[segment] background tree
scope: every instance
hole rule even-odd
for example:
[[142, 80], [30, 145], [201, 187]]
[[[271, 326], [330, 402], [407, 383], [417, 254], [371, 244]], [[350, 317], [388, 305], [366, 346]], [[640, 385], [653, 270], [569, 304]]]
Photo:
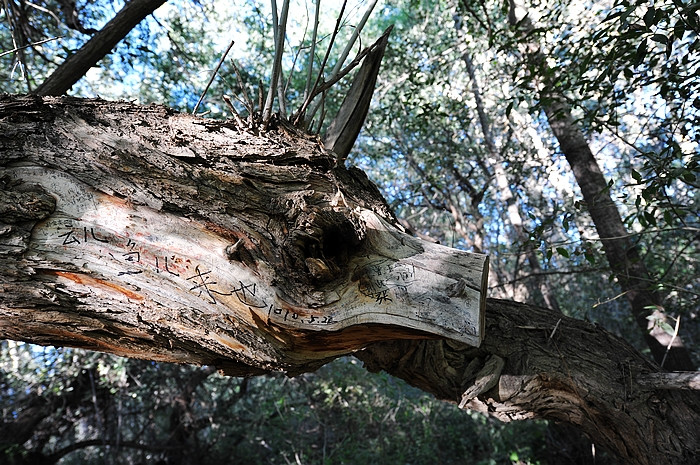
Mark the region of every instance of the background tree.
[[[576, 80], [576, 73], [561, 73], [551, 76], [540, 69], [545, 57], [552, 62], [562, 57], [558, 69], [569, 69], [569, 63], [576, 63], [579, 69], [586, 67], [595, 51], [592, 27], [604, 17], [606, 7], [602, 5], [590, 12], [591, 18], [574, 6], [556, 5], [550, 10], [542, 5], [535, 15], [543, 17], [527, 39], [532, 40], [538, 34], [546, 37], [546, 43], [557, 45], [551, 52], [533, 43], [531, 52], [541, 53], [538, 63], [516, 49], [523, 39], [507, 26], [507, 13], [498, 4], [476, 7], [462, 1], [455, 21], [448, 7], [440, 20], [434, 23], [418, 20], [417, 37], [413, 46], [402, 50], [398, 63], [415, 63], [417, 67], [404, 80], [387, 78], [387, 85], [392, 87], [372, 115], [381, 119], [379, 124], [367, 123], [379, 144], [367, 145], [366, 158], [358, 157], [357, 162], [370, 171], [377, 165], [377, 179], [388, 170], [382, 164], [391, 164], [383, 154], [391, 153], [398, 157], [406, 156], [416, 172], [413, 183], [416, 187], [403, 189], [397, 197], [399, 211], [410, 204], [438, 212], [456, 233], [463, 231], [464, 217], [475, 197], [482, 208], [471, 208], [473, 223], [479, 224], [490, 201], [496, 217], [490, 224], [504, 223], [503, 229], [507, 234], [520, 228], [517, 216], [510, 214], [501, 220], [499, 212], [516, 211], [518, 207], [500, 201], [497, 187], [508, 184], [491, 178], [484, 164], [499, 141], [488, 141], [480, 136], [483, 121], [490, 121], [501, 129], [493, 132], [506, 138], [501, 151], [502, 163], [512, 175], [510, 190], [520, 188], [517, 197], [529, 220], [521, 226], [530, 233], [533, 243], [518, 245], [524, 250], [541, 249], [541, 265], [548, 279], [563, 282], [559, 289], [566, 289], [566, 282], [577, 281], [576, 287], [593, 285], [598, 294], [586, 312], [594, 318], [603, 318], [607, 325], [617, 327], [633, 340], [639, 340], [640, 334], [648, 339], [650, 330], [665, 343], [653, 342], [657, 361], [667, 360], [673, 350], [666, 351], [670, 342], [677, 344], [679, 340], [673, 324], [664, 323], [659, 314], [653, 317], [651, 308], [660, 309], [658, 288], [680, 318], [690, 317], [684, 333], [693, 341], [698, 326], [691, 323], [694, 305], [688, 298], [694, 294], [683, 270], [670, 271], [681, 258], [678, 254], [666, 258], [654, 256], [653, 262], [665, 261], [671, 266], [656, 276], [649, 276], [646, 263], [653, 252], [651, 245], [665, 234], [682, 234], [678, 249], [683, 257], [693, 256], [690, 244], [695, 236], [693, 227], [667, 230], [648, 224], [644, 196], [653, 199], [652, 190], [636, 194], [629, 191], [629, 181], [639, 173], [630, 171], [625, 178], [619, 171], [606, 173], [610, 178], [619, 179], [617, 203], [606, 202], [611, 211], [619, 209], [630, 222], [641, 216], [631, 213], [641, 207], [645, 211], [630, 244], [615, 248], [620, 252], [631, 249], [628, 266], [620, 267], [625, 261], [614, 255], [608, 259], [621, 274], [622, 294], [612, 293], [605, 297], [600, 296], [601, 289], [595, 282], [606, 267], [600, 237], [620, 237], [627, 234], [621, 221], [616, 222], [618, 233], [602, 233], [590, 228], [591, 222], [586, 209], [612, 189], [601, 174], [595, 187], [588, 182], [594, 178], [585, 172], [580, 178], [590, 187], [585, 204], [573, 195], [571, 171], [556, 158], [559, 143], [548, 129], [542, 108], [552, 97], [540, 97], [538, 89], [559, 89], [562, 97], [584, 115], [592, 115], [606, 101], [605, 91], [593, 94], [591, 89], [578, 100], [566, 92], [582, 84]], [[406, 114], [408, 108], [416, 110], [417, 132], [427, 134], [424, 144], [402, 150], [394, 145], [383, 130], [394, 114]], [[451, 47], [465, 41], [464, 50], [483, 58], [480, 70], [484, 82], [498, 82], [501, 86], [490, 86], [480, 103], [474, 98], [462, 103], [472, 90], [468, 81], [468, 65], [459, 63], [460, 52], [451, 53]], [[631, 155], [624, 141], [636, 135], [625, 136], [617, 126], [615, 134], [591, 133], [610, 167], [616, 166], [612, 160], [623, 160], [623, 164], [629, 163]], [[494, 274], [501, 280], [499, 288], [509, 282], [519, 283], [523, 280], [507, 270], [513, 267], [521, 272], [528, 269], [522, 266], [525, 256], [519, 255], [503, 272], [499, 262], [513, 252], [504, 250], [493, 263]], [[640, 295], [634, 311], [641, 332], [636, 334], [620, 322], [633, 322], [616, 300], [620, 297], [632, 298]], [[472, 164], [465, 171], [469, 176], [444, 166], [445, 160], [452, 157]], [[421, 54], [432, 56], [438, 64], [427, 73], [420, 70]], [[460, 125], [459, 121], [473, 123], [470, 131], [441, 132], [441, 128]], [[568, 124], [582, 142], [587, 120], [583, 118], [577, 127]], [[428, 5], [425, 10], [415, 9], [411, 18], [435, 15]], [[436, 143], [440, 134], [449, 140], [449, 148], [442, 151]], [[689, 187], [676, 179], [674, 191], [683, 196]], [[472, 244], [482, 250], [484, 241], [472, 232]], [[690, 149], [684, 157], [692, 172], [694, 151]], [[421, 41], [420, 34], [432, 25], [429, 42]], [[578, 314], [583, 308], [574, 305], [564, 310], [570, 314]], [[693, 367], [685, 354], [677, 367]], [[451, 22], [460, 28], [461, 34], [442, 26]], [[679, 283], [662, 281], [679, 272]], [[434, 201], [462, 195], [463, 201]], [[605, 224], [612, 214], [600, 214], [599, 221]], [[578, 59], [565, 53], [584, 55], [589, 59]], [[677, 204], [694, 203], [695, 198], [687, 198]], [[620, 107], [607, 113], [635, 110]], [[535, 278], [542, 277], [536, 266], [532, 270]], [[590, 49], [579, 47], [579, 43], [590, 44]], [[444, 157], [445, 152], [464, 155]], [[692, 216], [683, 215], [686, 226]], [[414, 85], [423, 75], [426, 82]], [[484, 110], [491, 112], [493, 116], [484, 117]], [[605, 314], [606, 309], [613, 317], [609, 321]], [[598, 99], [600, 104], [590, 104], [591, 99]], [[633, 257], [639, 251], [643, 252], [639, 259]], [[592, 282], [580, 279], [589, 275]], [[387, 194], [391, 199], [393, 192], [387, 188]], [[428, 155], [417, 159], [422, 151]], [[572, 268], [564, 272], [562, 265]], [[596, 68], [587, 68], [592, 75]], [[416, 192], [409, 199], [407, 192]], [[433, 53], [425, 51], [433, 46]], [[497, 250], [488, 246], [483, 250]]]

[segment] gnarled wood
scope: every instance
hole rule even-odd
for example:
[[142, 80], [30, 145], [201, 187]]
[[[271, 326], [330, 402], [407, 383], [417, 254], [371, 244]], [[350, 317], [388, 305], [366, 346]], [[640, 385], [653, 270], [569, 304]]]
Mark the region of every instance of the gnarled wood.
[[[22, 218], [6, 221], [8, 238], [14, 224], [27, 224], [19, 254], [7, 249], [12, 271], [1, 272], [6, 288], [0, 332], [6, 337], [41, 343], [76, 345], [125, 355], [167, 361], [213, 364], [234, 373], [267, 370], [305, 371], [336, 356], [350, 353], [378, 340], [445, 337], [478, 346], [482, 338], [484, 294], [488, 264], [485, 256], [466, 253], [416, 239], [398, 230], [380, 198], [355, 199], [359, 174], [334, 165], [335, 158], [311, 140], [298, 140], [283, 132], [273, 132], [263, 137], [241, 132], [228, 124], [174, 114], [161, 107], [142, 108], [127, 104], [26, 98], [21, 112], [5, 103], [3, 129], [12, 137], [3, 139], [3, 190], [7, 196], [20, 192], [50, 200], [39, 217], [16, 212]], [[190, 138], [205, 129], [205, 141]], [[32, 200], [8, 202], [13, 205], [37, 203]], [[38, 298], [27, 302], [27, 293]], [[120, 120], [118, 112], [130, 115]]]

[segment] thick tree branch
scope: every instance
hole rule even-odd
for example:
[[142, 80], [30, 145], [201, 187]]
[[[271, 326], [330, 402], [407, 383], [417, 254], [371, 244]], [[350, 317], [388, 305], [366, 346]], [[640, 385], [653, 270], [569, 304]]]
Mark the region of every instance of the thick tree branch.
[[167, 0], [131, 0], [123, 7], [121, 11], [75, 53], [66, 59], [33, 93], [45, 96], [64, 94], [104, 57], [139, 23], [163, 4]]
[[67, 344], [134, 357], [214, 365], [233, 374], [254, 374], [269, 370], [310, 371], [333, 358], [361, 348], [371, 342], [397, 338], [447, 337], [478, 346], [481, 337], [487, 258], [420, 241], [393, 227], [394, 219], [378, 192], [360, 172], [334, 165], [337, 158], [312, 139], [300, 138], [283, 127], [257, 138], [229, 124], [176, 114], [169, 109], [69, 99], [8, 98], [0, 103], [3, 133], [0, 195], [8, 215], [0, 234], [9, 266], [0, 273], [5, 292], [0, 305], [0, 335], [45, 344]]
[[[479, 349], [448, 341], [394, 341], [376, 344], [357, 354], [371, 371], [384, 370], [444, 400], [486, 413], [505, 421], [539, 417], [574, 424], [585, 432], [597, 446], [602, 446], [616, 454], [622, 463], [651, 465], [659, 463], [678, 464], [691, 463], [700, 452], [700, 441], [696, 426], [700, 412], [700, 392], [689, 389], [697, 382], [697, 373], [671, 376], [657, 372], [659, 368], [623, 341], [596, 325], [562, 316], [555, 311], [489, 298], [486, 309], [486, 337]], [[464, 397], [486, 372], [482, 369], [500, 358], [504, 366], [496, 375], [496, 381], [468, 401]], [[669, 382], [675, 378], [678, 382], [672, 391]]]

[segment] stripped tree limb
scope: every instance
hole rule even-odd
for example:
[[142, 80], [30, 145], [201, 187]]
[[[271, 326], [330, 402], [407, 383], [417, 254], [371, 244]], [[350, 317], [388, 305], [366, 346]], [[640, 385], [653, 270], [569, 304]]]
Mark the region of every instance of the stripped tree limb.
[[337, 154], [342, 162], [346, 159], [358, 136], [366, 118], [374, 91], [381, 63], [392, 27], [391, 26], [369, 50], [336, 116], [331, 123], [324, 137], [324, 145]]

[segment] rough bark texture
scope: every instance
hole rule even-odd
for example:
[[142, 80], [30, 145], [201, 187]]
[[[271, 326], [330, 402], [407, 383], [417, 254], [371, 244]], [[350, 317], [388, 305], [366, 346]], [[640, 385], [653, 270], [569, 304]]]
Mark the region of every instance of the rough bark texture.
[[289, 128], [270, 131], [264, 137], [239, 131], [229, 124], [177, 114], [159, 105], [143, 108], [127, 103], [29, 98], [2, 101], [2, 196], [5, 200], [1, 250], [8, 264], [0, 273], [4, 288], [0, 334], [45, 344], [58, 342], [144, 358], [215, 365], [231, 373], [247, 374], [268, 370], [309, 371], [335, 356], [357, 350], [371, 342], [395, 338], [448, 337], [478, 346], [482, 336], [486, 257], [419, 241], [390, 225], [394, 220], [380, 195], [361, 172], [336, 166], [335, 155]]
[[[510, 421], [538, 417], [574, 424], [584, 431], [594, 443], [615, 453], [623, 464], [679, 464], [694, 463], [700, 453], [700, 436], [696, 427], [700, 410], [700, 395], [698, 391], [662, 390], [648, 387], [651, 382], [648, 374], [659, 369], [623, 341], [597, 326], [559, 315], [555, 311], [506, 301], [489, 299], [487, 303], [486, 336], [479, 349], [448, 341], [397, 341], [377, 344], [357, 354], [371, 371], [385, 370], [442, 399]], [[503, 364], [500, 374], [494, 377], [488, 368], [482, 372], [477, 368]], [[469, 398], [478, 383], [487, 388], [473, 398]]]
[[[478, 349], [479, 324], [467, 310], [482, 301], [471, 265], [484, 268], [484, 258], [421, 242], [396, 230], [392, 214], [377, 191], [361, 172], [337, 166], [334, 156], [286, 126], [262, 135], [241, 132], [229, 124], [180, 115], [162, 107], [38, 97], [0, 97], [0, 336], [45, 344], [71, 345], [142, 358], [212, 365], [230, 374], [249, 375], [277, 369], [293, 373], [314, 369], [337, 355], [355, 352], [371, 370], [386, 370], [447, 401], [485, 411], [506, 421], [538, 417], [573, 423], [627, 464], [691, 463], [700, 452], [697, 428], [700, 400], [696, 391], [659, 389], [652, 375], [661, 369], [619, 339], [599, 327], [540, 308], [490, 299], [486, 307], [486, 335]], [[348, 302], [352, 312], [336, 306]]]

